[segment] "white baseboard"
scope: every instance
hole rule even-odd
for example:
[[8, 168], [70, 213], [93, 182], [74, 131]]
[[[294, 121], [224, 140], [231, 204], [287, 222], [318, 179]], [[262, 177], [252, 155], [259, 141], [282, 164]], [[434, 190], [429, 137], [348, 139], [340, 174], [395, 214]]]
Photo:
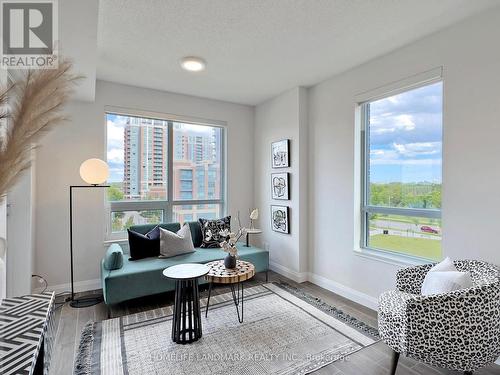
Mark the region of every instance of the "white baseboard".
[[351, 288], [339, 283], [318, 275], [309, 272], [309, 281], [319, 286], [337, 294], [341, 296], [364, 306], [370, 309], [377, 311], [378, 307], [378, 302], [377, 298], [371, 296]]
[[270, 262], [270, 269], [298, 283], [309, 281], [319, 286], [335, 293], [343, 297], [376, 311], [378, 308], [378, 299], [371, 296], [351, 288], [339, 283], [313, 273], [304, 272], [302, 273], [297, 272], [275, 262]]
[[[75, 292], [81, 292], [95, 290], [102, 288], [100, 279], [89, 280], [79, 281], [74, 283], [74, 288]], [[71, 283], [66, 283], [64, 284], [54, 285], [50, 285], [47, 287], [47, 291], [54, 291], [56, 294], [64, 292], [71, 292]], [[42, 288], [37, 288], [32, 292], [37, 293], [42, 292]]]
[[277, 263], [270, 261], [269, 268], [273, 271], [282, 275], [298, 283], [302, 283], [303, 282], [308, 281], [308, 273], [301, 273], [290, 269]]

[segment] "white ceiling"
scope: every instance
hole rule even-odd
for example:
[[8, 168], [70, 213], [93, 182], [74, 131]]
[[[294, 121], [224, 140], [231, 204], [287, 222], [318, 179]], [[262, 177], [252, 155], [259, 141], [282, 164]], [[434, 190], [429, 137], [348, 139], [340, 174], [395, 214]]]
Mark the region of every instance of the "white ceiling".
[[64, 0], [59, 2], [59, 35], [60, 39], [58, 44], [61, 54], [71, 59], [73, 63], [75, 73], [84, 77], [75, 88], [74, 99], [86, 101], [93, 101], [95, 96], [96, 67], [97, 61], [97, 32], [98, 10], [98, 0]]
[[[146, 0], [100, 0], [99, 7], [97, 77], [104, 80], [239, 103], [254, 105], [298, 85], [310, 86], [328, 77], [346, 70], [499, 4], [498, 0]], [[179, 65], [179, 58], [188, 55], [202, 56], [208, 63], [206, 72], [193, 74], [183, 71]]]

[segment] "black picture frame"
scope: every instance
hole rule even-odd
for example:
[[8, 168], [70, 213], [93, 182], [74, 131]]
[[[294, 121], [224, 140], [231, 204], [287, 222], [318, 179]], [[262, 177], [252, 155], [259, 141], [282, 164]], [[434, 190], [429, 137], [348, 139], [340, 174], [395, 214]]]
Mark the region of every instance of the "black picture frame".
[[271, 205], [271, 226], [272, 230], [279, 233], [288, 234], [290, 233], [290, 226], [289, 213], [290, 211], [288, 206]]
[[271, 147], [271, 165], [273, 169], [282, 168], [286, 168], [290, 167], [290, 139], [284, 139], [274, 142], [272, 142]]
[[271, 173], [271, 195], [272, 199], [277, 200], [290, 200], [290, 187], [289, 183], [290, 179], [290, 173], [286, 172], [280, 172], [276, 173]]

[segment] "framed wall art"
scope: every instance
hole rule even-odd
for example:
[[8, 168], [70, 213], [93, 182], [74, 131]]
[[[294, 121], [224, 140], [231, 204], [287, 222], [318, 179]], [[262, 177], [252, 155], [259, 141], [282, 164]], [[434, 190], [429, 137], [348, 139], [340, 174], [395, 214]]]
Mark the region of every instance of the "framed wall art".
[[272, 168], [285, 168], [290, 166], [289, 145], [289, 139], [285, 139], [275, 142], [273, 142], [271, 146], [272, 160]]
[[290, 233], [289, 226], [289, 207], [285, 206], [271, 205], [271, 220], [272, 230], [277, 232], [289, 234]]
[[278, 200], [289, 200], [290, 198], [289, 175], [288, 171], [283, 173], [275, 173], [271, 174], [272, 198]]

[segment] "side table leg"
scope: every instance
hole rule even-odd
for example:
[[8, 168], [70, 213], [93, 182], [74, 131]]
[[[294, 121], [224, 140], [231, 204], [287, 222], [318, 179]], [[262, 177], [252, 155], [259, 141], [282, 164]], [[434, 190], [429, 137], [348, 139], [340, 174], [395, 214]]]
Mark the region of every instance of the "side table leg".
[[201, 316], [199, 298], [199, 286], [198, 281], [196, 278], [194, 281], [194, 311], [195, 335], [198, 339], [202, 337], [202, 329]]
[[181, 307], [181, 282], [176, 279], [175, 286], [175, 294], [174, 311], [172, 323], [172, 339], [174, 342], [178, 342], [180, 338], [180, 329]]
[[194, 282], [195, 281], [192, 280], [188, 281], [188, 298], [187, 302], [188, 306], [188, 324], [189, 338], [189, 342], [193, 342], [193, 334], [194, 330], [193, 325], [193, 315], [194, 293]]
[[239, 299], [240, 292], [239, 283], [238, 281], [237, 288], [237, 292], [235, 291], [234, 284], [230, 284], [232, 296], [234, 302], [237, 307], [239, 305], [240, 297]]
[[187, 311], [188, 295], [189, 287], [188, 285], [189, 281], [183, 280], [182, 282], [181, 280], [182, 290], [182, 303], [181, 301], [182, 307], [182, 327], [180, 337], [181, 335], [181, 343], [185, 343], [187, 341], [186, 337], [187, 333], [187, 326], [186, 322], [187, 318]]
[[238, 322], [242, 323], [243, 322], [244, 316], [244, 283], [242, 282], [240, 282], [241, 286], [241, 321]]
[[212, 282], [210, 282], [209, 285], [209, 290], [208, 295], [206, 309], [206, 313], [205, 315], [207, 318], [209, 306], [211, 294], [212, 286]]
[[[243, 307], [244, 299], [244, 283], [242, 282], [238, 282], [237, 285], [237, 294], [234, 289], [234, 284], [230, 284], [234, 303], [237, 311], [238, 319], [239, 322], [242, 323], [244, 318], [244, 305]], [[240, 309], [239, 305], [241, 304], [241, 318], [240, 315]], [[241, 301], [240, 298], [240, 286], [241, 288]]]

